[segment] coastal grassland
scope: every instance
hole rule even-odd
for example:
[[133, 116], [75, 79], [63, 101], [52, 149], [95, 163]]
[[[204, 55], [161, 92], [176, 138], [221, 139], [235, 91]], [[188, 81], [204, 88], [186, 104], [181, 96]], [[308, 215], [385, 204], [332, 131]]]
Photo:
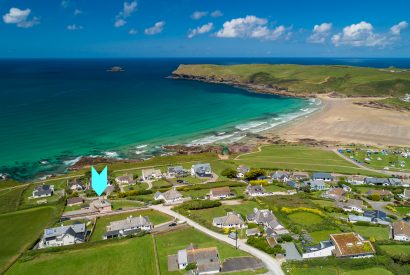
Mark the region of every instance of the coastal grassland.
[[85, 248], [79, 246], [75, 247], [68, 247], [57, 252], [46, 251], [26, 260], [20, 260], [11, 268], [7, 274], [61, 274], [65, 274], [69, 275], [76, 274], [139, 274], [143, 275], [148, 274], [157, 274], [156, 270], [154, 246], [153, 240], [151, 235], [144, 235], [146, 236], [136, 238], [112, 241], [104, 241], [93, 244], [86, 244]]
[[47, 201], [47, 203], [54, 203], [58, 201], [61, 197], [64, 190], [66, 186], [67, 180], [63, 179], [59, 179], [45, 184], [54, 185], [54, 193], [53, 195], [49, 197], [39, 198], [36, 199], [32, 198], [31, 199], [33, 190], [34, 191], [35, 187], [42, 185], [42, 183], [37, 183], [28, 185], [28, 186], [24, 191], [21, 197], [21, 207], [23, 208], [28, 207], [37, 206], [39, 201]]
[[175, 75], [199, 78], [207, 81], [228, 82], [234, 82], [244, 84], [269, 85], [287, 89], [297, 94], [307, 94], [326, 93], [335, 91], [348, 96], [386, 96], [386, 90], [390, 96], [401, 96], [410, 90], [410, 70], [390, 70], [364, 67], [342, 66], [329, 65], [325, 66], [311, 65], [276, 64], [213, 65], [205, 64], [199, 64], [197, 65], [181, 65], [172, 73]]
[[379, 248], [388, 255], [391, 256], [410, 255], [410, 245], [406, 244], [402, 244], [398, 245], [380, 245]]
[[309, 226], [321, 223], [322, 221], [323, 223], [323, 218], [318, 215], [313, 213], [305, 212], [299, 211], [301, 212], [296, 212], [288, 215], [288, 218], [294, 223], [304, 226]]
[[388, 240], [389, 238], [389, 229], [388, 227], [374, 226], [362, 226], [354, 225], [352, 228], [355, 232], [360, 234], [362, 236], [367, 239], [374, 237], [376, 241], [381, 240]]
[[404, 101], [399, 98], [395, 97], [391, 98], [388, 98], [382, 99], [375, 101], [377, 103], [383, 105], [381, 106], [386, 106], [392, 108], [400, 110], [410, 110], [410, 102]]
[[44, 229], [45, 228], [55, 223], [61, 211], [60, 206], [47, 206], [43, 207], [34, 208], [0, 215], [0, 264], [0, 273], [4, 272], [19, 256], [23, 252], [33, 246], [35, 242], [41, 235]]
[[246, 165], [250, 167], [272, 169], [298, 170], [305, 171], [322, 171], [347, 174], [359, 174], [371, 176], [380, 175], [376, 173], [362, 169], [340, 157], [336, 154], [334, 152], [315, 147], [287, 145], [269, 145], [261, 147], [261, 151], [257, 152], [239, 155], [235, 160], [238, 165]]
[[20, 199], [22, 194], [27, 187], [28, 186], [24, 185], [22, 186], [18, 186], [10, 188], [0, 189], [0, 214], [3, 213], [15, 211], [18, 209], [20, 203]]
[[233, 246], [227, 244], [219, 241], [201, 232], [200, 232], [193, 228], [190, 227], [188, 228], [173, 232], [163, 234], [155, 235], [160, 271], [161, 274], [182, 274], [179, 272], [168, 272], [167, 259], [169, 255], [173, 255], [177, 254], [178, 250], [185, 248], [192, 243], [196, 245], [200, 248], [217, 247], [221, 261], [222, 262], [228, 258], [235, 257], [244, 256], [248, 256], [248, 254], [240, 250], [236, 250]]
[[137, 216], [141, 215], [143, 216], [147, 216], [154, 225], [156, 225], [172, 220], [172, 218], [165, 214], [150, 209], [148, 210], [141, 210], [127, 213], [123, 213], [115, 215], [111, 215], [100, 217], [97, 220], [95, 228], [90, 239], [91, 242], [102, 240], [103, 236], [106, 232], [106, 228], [112, 221], [116, 221], [124, 219], [130, 216]]

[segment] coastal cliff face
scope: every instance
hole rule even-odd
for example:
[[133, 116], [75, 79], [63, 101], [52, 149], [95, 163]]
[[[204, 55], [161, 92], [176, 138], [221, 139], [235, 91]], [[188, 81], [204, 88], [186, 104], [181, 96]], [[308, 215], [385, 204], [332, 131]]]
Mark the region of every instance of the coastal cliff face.
[[172, 74], [172, 78], [181, 79], [195, 80], [213, 83], [221, 83], [248, 89], [255, 92], [275, 94], [296, 97], [314, 97], [320, 94], [328, 94], [334, 97], [400, 97], [410, 90], [410, 70], [404, 69], [398, 70], [343, 66], [312, 66], [285, 64], [262, 64], [226, 65], [197, 64], [195, 65], [180, 65]]

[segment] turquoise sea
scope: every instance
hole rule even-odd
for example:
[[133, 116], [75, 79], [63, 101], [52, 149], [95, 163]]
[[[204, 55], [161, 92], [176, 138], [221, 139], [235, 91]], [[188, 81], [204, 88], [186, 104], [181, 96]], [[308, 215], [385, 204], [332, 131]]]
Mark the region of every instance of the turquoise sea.
[[[251, 93], [247, 91], [229, 86], [166, 78], [180, 63], [209, 63], [228, 64], [257, 62], [262, 64], [270, 60], [228, 59], [87, 59], [26, 59], [24, 60], [0, 60], [0, 173], [6, 173], [17, 179], [27, 179], [55, 172], [62, 172], [80, 156], [91, 155], [130, 158], [143, 158], [159, 151], [162, 144], [204, 144], [212, 142], [234, 142], [250, 132], [256, 133], [288, 121], [314, 109], [315, 103], [306, 100]], [[111, 66], [122, 66], [126, 71], [119, 73], [106, 72]], [[294, 60], [287, 63], [308, 63], [313, 61]], [[284, 63], [282, 59], [271, 63]], [[314, 61], [325, 63], [329, 61]]]

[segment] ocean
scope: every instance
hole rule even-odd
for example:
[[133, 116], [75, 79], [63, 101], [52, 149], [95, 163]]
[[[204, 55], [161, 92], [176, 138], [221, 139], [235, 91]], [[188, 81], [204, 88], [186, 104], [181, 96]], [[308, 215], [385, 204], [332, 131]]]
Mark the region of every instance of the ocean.
[[[179, 64], [205, 63], [224, 64], [257, 63], [330, 64], [340, 64], [382, 67], [394, 66], [401, 67], [410, 67], [408, 59], [311, 59], [305, 58], [277, 59], [243, 59], [239, 58], [187, 59], [0, 59], [0, 172], [19, 180], [27, 180], [47, 174], [63, 172], [81, 156], [102, 156], [120, 158], [146, 158], [161, 151], [161, 144], [190, 144], [227, 143], [237, 141], [249, 134], [261, 132], [318, 109], [318, 102], [308, 100], [253, 93], [230, 86], [167, 78]], [[106, 71], [113, 66], [121, 66], [126, 71], [115, 73]]]

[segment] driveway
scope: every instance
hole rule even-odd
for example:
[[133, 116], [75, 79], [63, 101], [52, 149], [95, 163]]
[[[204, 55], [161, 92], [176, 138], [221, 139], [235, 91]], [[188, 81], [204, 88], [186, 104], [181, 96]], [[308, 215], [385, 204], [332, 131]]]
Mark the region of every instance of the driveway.
[[[220, 234], [208, 229], [189, 219], [172, 210], [169, 206], [158, 205], [154, 205], [149, 207], [153, 209], [169, 215], [182, 221], [184, 221], [189, 225], [202, 232], [214, 238], [229, 244], [235, 247], [235, 240], [231, 239], [226, 235]], [[261, 260], [269, 271], [268, 275], [269, 274], [276, 274], [280, 275], [284, 274], [282, 270], [278, 261], [271, 256], [253, 247], [246, 244], [244, 240], [238, 240], [238, 249], [246, 252]]]

